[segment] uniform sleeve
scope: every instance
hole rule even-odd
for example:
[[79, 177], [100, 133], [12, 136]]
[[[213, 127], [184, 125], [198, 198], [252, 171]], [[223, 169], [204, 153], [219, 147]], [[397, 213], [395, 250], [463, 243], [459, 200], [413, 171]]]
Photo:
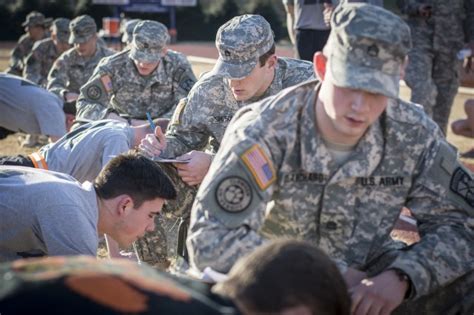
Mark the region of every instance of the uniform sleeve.
[[418, 243], [402, 251], [390, 267], [403, 270], [410, 278], [413, 285], [411, 294], [412, 298], [427, 294], [440, 287], [448, 284], [457, 278], [474, 269], [474, 215], [474, 182], [472, 174], [458, 161], [456, 152], [443, 140], [434, 143], [424, 155], [419, 167], [420, 173], [416, 175], [408, 199], [407, 207], [412, 211], [418, 223], [418, 228], [421, 239]]
[[47, 89], [51, 92], [57, 95], [64, 100], [64, 95], [69, 91], [66, 89], [68, 82], [68, 68], [67, 61], [65, 58], [64, 53], [55, 61], [48, 75], [48, 80]]
[[92, 120], [99, 120], [105, 118], [106, 111], [110, 101], [111, 96], [113, 92], [112, 80], [112, 76], [110, 72], [102, 63], [99, 63], [90, 79], [81, 88], [79, 97], [76, 104], [77, 110], [77, 116], [80, 118]]
[[[208, 266], [220, 272], [228, 272], [237, 259], [248, 253], [265, 241], [262, 236], [258, 233], [264, 221], [266, 206], [272, 195], [276, 178], [276, 174], [274, 170], [274, 158], [265, 141], [256, 136], [252, 136], [251, 131], [242, 139], [238, 138], [243, 128], [231, 129], [226, 132], [223, 142], [227, 145], [222, 147], [213, 162], [208, 173], [200, 187], [192, 209], [190, 226], [187, 244], [191, 262], [194, 267], [201, 270]], [[243, 116], [243, 120], [250, 118]]]
[[192, 70], [191, 64], [189, 62], [184, 56], [178, 56], [178, 65], [173, 73], [173, 80], [174, 102], [174, 106], [166, 113], [161, 117], [170, 119], [175, 111], [177, 107], [177, 105], [181, 99], [187, 97], [191, 89], [196, 82], [196, 78]]
[[10, 56], [10, 60], [9, 64], [10, 68], [10, 72], [15, 73], [16, 73], [21, 76], [23, 68], [24, 68], [24, 59], [26, 56], [26, 38], [22, 38], [18, 43], [11, 53]]
[[167, 147], [161, 156], [170, 158], [179, 156], [193, 150], [203, 150], [212, 134], [209, 128], [209, 112], [212, 108], [216, 108], [218, 100], [209, 97], [201, 88], [191, 93], [189, 97], [182, 99], [178, 104], [173, 115], [166, 133], [167, 143]]
[[42, 81], [41, 70], [41, 52], [37, 49], [37, 45], [35, 44], [32, 51], [28, 56], [26, 59], [25, 68], [24, 67], [23, 77], [39, 85], [41, 85], [45, 82], [40, 82]]

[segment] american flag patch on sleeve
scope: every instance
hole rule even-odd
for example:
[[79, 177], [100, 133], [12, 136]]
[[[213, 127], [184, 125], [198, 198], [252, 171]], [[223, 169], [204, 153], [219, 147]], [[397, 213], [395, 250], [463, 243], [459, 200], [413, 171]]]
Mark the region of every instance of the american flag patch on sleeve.
[[112, 91], [112, 83], [109, 75], [105, 75], [101, 76], [101, 79], [100, 79], [107, 93], [110, 93], [108, 92]]
[[249, 171], [250, 171], [258, 185], [261, 190], [264, 190], [270, 186], [276, 179], [275, 172], [272, 163], [263, 150], [257, 143], [241, 155], [241, 158]]

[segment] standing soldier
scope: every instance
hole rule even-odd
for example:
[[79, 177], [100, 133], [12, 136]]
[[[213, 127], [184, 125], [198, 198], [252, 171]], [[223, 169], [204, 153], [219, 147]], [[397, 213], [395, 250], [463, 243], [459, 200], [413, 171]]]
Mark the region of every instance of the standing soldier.
[[459, 70], [461, 61], [457, 59], [457, 54], [467, 43], [474, 52], [474, 0], [454, 0], [450, 1], [438, 0], [428, 0], [420, 2], [419, 0], [397, 0], [397, 4], [401, 11], [408, 16], [407, 21], [411, 29], [413, 44], [413, 48], [409, 54], [409, 61], [405, 81], [412, 91], [411, 101], [422, 105], [427, 113], [441, 128], [446, 135], [448, 121], [451, 109], [459, 84]]
[[31, 54], [27, 57], [23, 75], [26, 79], [46, 88], [48, 74], [54, 62], [62, 53], [70, 48], [68, 41], [70, 35], [69, 28], [70, 20], [65, 18], [59, 18], [54, 20], [51, 29], [51, 37], [37, 42], [34, 45]]
[[[220, 148], [200, 188], [193, 206], [187, 243], [192, 264], [201, 270], [208, 266], [220, 272], [227, 272], [238, 258], [274, 238], [288, 237], [306, 240], [325, 251], [336, 262], [346, 281], [352, 298], [352, 314], [389, 314], [400, 305], [397, 314], [472, 314], [474, 269], [474, 178], [457, 159], [455, 150], [446, 142], [439, 127], [417, 105], [399, 100], [399, 82], [410, 45], [410, 29], [398, 16], [377, 6], [365, 4], [346, 3], [335, 8], [331, 21], [331, 34], [323, 52], [315, 55], [314, 68], [322, 83], [311, 81], [283, 91], [275, 96], [241, 109], [228, 127]], [[390, 234], [403, 206], [411, 209], [417, 221], [420, 239], [417, 243], [398, 249], [389, 249]]]
[[146, 114], [150, 113], [153, 118], [170, 118], [176, 106], [180, 99], [186, 97], [196, 80], [190, 64], [184, 55], [166, 48], [169, 39], [168, 30], [163, 24], [155, 21], [146, 20], [138, 23], [134, 28], [131, 48], [118, 53], [112, 56], [102, 59], [87, 83], [83, 85], [77, 102], [78, 118], [97, 120], [107, 118], [127, 121], [122, 116], [126, 116], [133, 125], [141, 124], [146, 122]]
[[[242, 15], [231, 19], [219, 28], [216, 39], [216, 46], [219, 52], [219, 58], [213, 71], [202, 77], [195, 85], [187, 97], [177, 107], [165, 137], [158, 131], [160, 143], [154, 135], [149, 135], [142, 143], [142, 148], [150, 154], [168, 158], [178, 157], [189, 162], [176, 164], [176, 169], [165, 164], [164, 169], [176, 185], [178, 193], [177, 201], [167, 204], [166, 208], [175, 215], [187, 218], [198, 185], [206, 173], [213, 157], [219, 148], [226, 128], [236, 111], [248, 104], [275, 94], [284, 89], [315, 77], [311, 62], [276, 56], [273, 32], [269, 23], [261, 15]], [[148, 234], [146, 238], [140, 241], [139, 248], [143, 248], [152, 253], [156, 250], [152, 247], [159, 242], [153, 235]], [[208, 144], [211, 152], [203, 152]]]
[[47, 28], [52, 19], [45, 19], [44, 15], [40, 12], [32, 11], [27, 15], [26, 20], [22, 25], [27, 33], [21, 36], [16, 46], [11, 54], [9, 68], [5, 71], [8, 73], [20, 76], [22, 75], [25, 64], [25, 59], [31, 51], [33, 44], [37, 41], [48, 37]]
[[75, 101], [79, 94], [80, 88], [89, 78], [92, 74], [94, 69], [102, 58], [113, 54], [113, 51], [97, 44], [97, 27], [95, 21], [89, 15], [82, 15], [72, 20], [69, 27], [71, 32], [68, 43], [75, 46], [63, 53], [55, 62], [48, 76], [48, 83], [47, 88], [67, 102]]

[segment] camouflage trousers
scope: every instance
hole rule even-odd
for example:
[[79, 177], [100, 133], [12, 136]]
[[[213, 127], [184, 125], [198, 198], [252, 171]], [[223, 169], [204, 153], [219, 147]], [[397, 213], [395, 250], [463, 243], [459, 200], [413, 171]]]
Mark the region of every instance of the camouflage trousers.
[[[427, 295], [418, 298], [413, 300], [408, 300], [404, 302], [392, 312], [392, 315], [418, 315], [422, 314], [433, 315], [470, 315], [474, 314], [474, 269], [446, 286], [441, 287]], [[384, 253], [372, 263], [370, 267], [366, 271], [370, 277], [380, 273], [388, 267], [396, 259], [398, 244], [394, 243], [390, 250]]]
[[413, 39], [414, 46], [409, 55], [409, 62], [406, 71], [405, 81], [410, 88], [412, 93], [411, 98], [412, 102], [420, 104], [424, 107], [426, 113], [438, 124], [446, 135], [448, 122], [453, 102], [459, 86], [459, 76], [460, 62], [456, 57], [456, 51], [446, 52], [441, 52], [435, 51], [428, 45], [420, 43]]
[[168, 163], [159, 164], [172, 181], [177, 191], [177, 200], [169, 201], [164, 205], [161, 215], [156, 217], [155, 222], [156, 226], [155, 231], [146, 233], [144, 237], [140, 239], [136, 242], [136, 247], [141, 260], [159, 269], [166, 269], [172, 259], [176, 257], [177, 253], [179, 233], [179, 226], [184, 227], [189, 220], [192, 204], [197, 192], [197, 187], [188, 185], [182, 181], [174, 167]]

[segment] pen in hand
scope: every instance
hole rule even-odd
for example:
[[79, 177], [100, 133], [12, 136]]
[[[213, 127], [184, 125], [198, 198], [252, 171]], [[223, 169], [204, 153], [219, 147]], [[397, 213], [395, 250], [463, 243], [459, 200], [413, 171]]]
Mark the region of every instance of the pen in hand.
[[147, 112], [146, 115], [148, 121], [153, 134], [155, 132], [156, 126], [149, 112]]

